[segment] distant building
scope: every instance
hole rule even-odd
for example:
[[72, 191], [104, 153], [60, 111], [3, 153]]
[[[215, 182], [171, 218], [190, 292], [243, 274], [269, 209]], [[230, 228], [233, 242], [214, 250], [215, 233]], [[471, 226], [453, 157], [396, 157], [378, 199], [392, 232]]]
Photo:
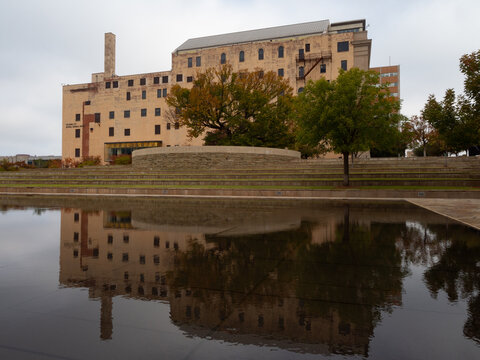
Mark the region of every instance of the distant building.
[[336, 78], [340, 68], [347, 70], [354, 67], [366, 70], [370, 67], [371, 41], [367, 36], [365, 19], [336, 23], [325, 20], [312, 22], [189, 39], [172, 52], [172, 70], [143, 74], [120, 76], [115, 75], [115, 34], [105, 33], [105, 61], [104, 72], [92, 74], [91, 83], [63, 86], [62, 139], [62, 158], [78, 159], [90, 156], [99, 156], [103, 162], [110, 162], [116, 155], [129, 154], [136, 149], [150, 147], [188, 145], [202, 145], [203, 139], [188, 139], [186, 130], [166, 118], [168, 108], [164, 100], [173, 85], [178, 84], [189, 88], [198, 72], [225, 63], [231, 64], [234, 71], [273, 71], [287, 79], [295, 92], [301, 92], [308, 80], [317, 80], [321, 78], [332, 80]]
[[8, 156], [0, 156], [0, 161], [6, 160], [11, 163], [17, 163], [22, 162], [29, 165], [33, 165], [35, 161], [61, 160], [63, 158], [60, 156], [49, 155], [45, 156], [34, 156], [26, 154], [16, 154], [18, 155]]
[[400, 100], [400, 65], [390, 65], [392, 66], [373, 67], [369, 69], [376, 71], [379, 75], [379, 80], [380, 84], [388, 84], [389, 89], [392, 96], [399, 100]]

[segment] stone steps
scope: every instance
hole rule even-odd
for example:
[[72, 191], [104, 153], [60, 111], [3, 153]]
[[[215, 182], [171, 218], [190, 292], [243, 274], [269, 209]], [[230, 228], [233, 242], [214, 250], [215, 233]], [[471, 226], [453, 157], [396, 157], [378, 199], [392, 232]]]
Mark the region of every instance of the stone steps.
[[[183, 188], [190, 186], [197, 188], [206, 187], [236, 188], [241, 187], [268, 187], [272, 188], [289, 187], [337, 187], [343, 184], [343, 164], [336, 160], [311, 160], [309, 161], [293, 161], [280, 166], [274, 166], [266, 168], [236, 169], [188, 169], [152, 170], [131, 166], [101, 166], [72, 169], [45, 169], [23, 170], [12, 172], [0, 172], [0, 184], [10, 188], [17, 186], [22, 188], [35, 186], [88, 187], [142, 187], [171, 188], [177, 186]], [[447, 159], [447, 168], [443, 158], [427, 159], [420, 160], [357, 160], [350, 169], [352, 186], [373, 186], [480, 187], [480, 160], [475, 158]]]

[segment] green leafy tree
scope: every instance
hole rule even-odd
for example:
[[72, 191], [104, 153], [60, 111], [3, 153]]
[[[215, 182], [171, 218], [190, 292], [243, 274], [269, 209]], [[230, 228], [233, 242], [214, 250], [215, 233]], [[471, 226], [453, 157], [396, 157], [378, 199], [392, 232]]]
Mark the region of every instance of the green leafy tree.
[[381, 144], [374, 143], [370, 150], [370, 157], [401, 157], [405, 156], [405, 151], [413, 141], [414, 134], [412, 124], [406, 116], [396, 113], [398, 114], [391, 114], [398, 117], [398, 127], [391, 127], [390, 130], [391, 133], [387, 136], [380, 138]]
[[477, 114], [477, 116], [480, 111], [480, 50], [478, 50], [470, 54], [466, 54], [461, 57], [460, 62], [460, 68], [461, 72], [465, 75], [464, 87], [464, 91], [467, 97], [472, 101], [474, 105], [474, 109]]
[[457, 153], [477, 144], [480, 140], [480, 125], [471, 102], [463, 95], [456, 97], [454, 89], [447, 89], [443, 100], [439, 103], [431, 94], [422, 112], [423, 118], [437, 130], [439, 138], [445, 145], [446, 152]]
[[233, 145], [279, 147], [293, 147], [294, 139], [291, 122], [292, 104], [292, 90], [285, 79], [280, 78], [273, 72], [255, 72], [235, 73], [230, 65], [225, 65], [218, 68], [210, 68], [202, 73], [198, 73], [191, 89], [186, 89], [175, 84], [166, 100], [168, 105], [175, 109], [170, 112], [170, 116], [181, 125], [187, 127], [189, 137], [195, 137], [204, 136], [205, 145]]
[[367, 150], [374, 145], [383, 146], [392, 135], [397, 127], [399, 119], [395, 112], [399, 110], [399, 102], [391, 97], [386, 86], [378, 86], [378, 74], [373, 71], [364, 71], [353, 67], [348, 71], [341, 71], [337, 79], [331, 82], [322, 79], [316, 82], [309, 82], [302, 93], [298, 96], [297, 109], [298, 139], [299, 143], [316, 146], [320, 143], [327, 150], [342, 154], [344, 166], [344, 186], [349, 186], [349, 167], [348, 158], [350, 154]]
[[434, 95], [430, 95], [422, 112], [423, 118], [429, 122], [438, 132], [439, 139], [443, 142], [447, 151], [453, 153], [458, 153], [480, 143], [480, 50], [471, 54], [467, 54], [461, 57], [460, 62], [460, 70], [465, 75], [464, 88], [465, 95], [456, 96], [453, 89], [447, 89], [443, 99], [440, 103], [436, 100]]

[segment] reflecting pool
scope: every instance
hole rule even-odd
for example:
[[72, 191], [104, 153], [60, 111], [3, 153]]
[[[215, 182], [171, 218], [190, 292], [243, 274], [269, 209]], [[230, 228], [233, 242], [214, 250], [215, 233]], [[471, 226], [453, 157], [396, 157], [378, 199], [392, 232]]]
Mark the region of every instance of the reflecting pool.
[[480, 359], [480, 233], [451, 220], [405, 203], [325, 201], [273, 201], [146, 199], [111, 200], [31, 198], [0, 199], [0, 359], [298, 359], [351, 359]]

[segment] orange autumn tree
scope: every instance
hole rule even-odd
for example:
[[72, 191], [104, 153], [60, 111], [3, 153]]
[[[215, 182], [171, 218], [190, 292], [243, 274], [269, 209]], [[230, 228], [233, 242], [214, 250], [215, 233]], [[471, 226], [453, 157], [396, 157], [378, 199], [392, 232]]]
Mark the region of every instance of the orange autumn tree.
[[293, 109], [292, 100], [293, 96], [291, 88], [286, 80], [277, 76], [274, 72], [263, 73], [262, 71], [237, 73], [233, 71], [231, 65], [226, 64], [217, 68], [210, 68], [202, 73], [198, 73], [191, 89], [183, 88], [178, 85], [173, 86], [171, 92], [166, 101], [171, 108], [170, 117], [181, 126], [186, 126], [189, 137], [197, 137], [204, 136], [205, 145], [228, 145], [273, 147], [284, 148], [288, 147], [293, 148], [295, 140], [291, 118]]

